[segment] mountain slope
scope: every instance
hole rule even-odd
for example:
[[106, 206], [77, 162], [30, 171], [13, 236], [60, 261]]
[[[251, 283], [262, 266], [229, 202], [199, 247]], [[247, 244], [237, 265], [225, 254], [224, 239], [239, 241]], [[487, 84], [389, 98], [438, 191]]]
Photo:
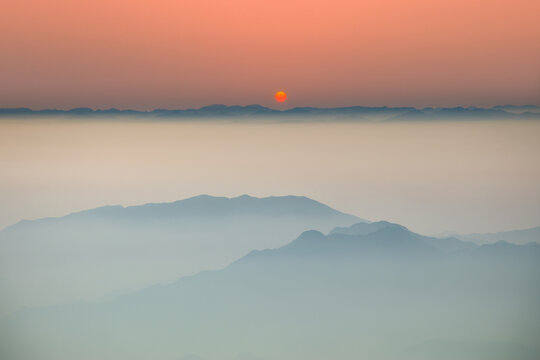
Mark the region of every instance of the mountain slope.
[[110, 206], [79, 212], [62, 217], [20, 222], [0, 232], [0, 316], [21, 306], [49, 305], [74, 301], [102, 299], [157, 283], [166, 282], [206, 269], [220, 268], [252, 250], [284, 245], [307, 228], [328, 231], [337, 225], [349, 225], [361, 220], [356, 217], [342, 213], [316, 201], [304, 197], [292, 196], [257, 198], [245, 195], [234, 198], [215, 197], [204, 195], [175, 202], [126, 207]]
[[203, 272], [168, 285], [157, 286], [101, 304], [79, 304], [18, 312], [0, 322], [0, 354], [2, 358], [25, 359], [124, 359], [175, 359], [191, 353], [210, 360], [229, 359], [241, 352], [268, 359], [290, 359], [365, 358], [385, 360], [410, 359], [432, 359], [501, 360], [510, 358], [533, 359], [540, 354], [536, 345], [540, 328], [540, 314], [537, 305], [540, 301], [540, 245], [522, 246], [502, 243], [449, 252], [438, 247], [437, 239], [420, 236], [398, 226], [388, 226], [364, 235], [331, 234], [326, 236], [317, 231], [308, 231], [286, 246], [271, 250], [254, 251], [222, 270]]
[[385, 221], [381, 221], [377, 222], [361, 222], [348, 227], [335, 227], [328, 235], [343, 235], [362, 236], [377, 233], [374, 237], [383, 239], [388, 238], [393, 238], [399, 235], [401, 243], [405, 239], [416, 239], [416, 241], [424, 243], [441, 251], [447, 252], [471, 250], [478, 246], [473, 243], [461, 240], [453, 237], [437, 238], [419, 235], [411, 232], [405, 227], [401, 225], [392, 223]]

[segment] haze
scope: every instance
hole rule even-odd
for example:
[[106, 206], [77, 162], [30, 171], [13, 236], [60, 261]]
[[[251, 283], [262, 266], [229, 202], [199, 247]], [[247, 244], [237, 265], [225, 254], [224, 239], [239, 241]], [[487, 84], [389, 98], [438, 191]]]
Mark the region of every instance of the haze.
[[40, 120], [24, 121], [3, 119], [0, 124], [0, 226], [4, 227], [23, 219], [65, 215], [70, 212], [111, 204], [130, 205], [181, 199], [202, 193], [231, 197], [246, 193], [256, 196], [296, 194], [314, 198], [342, 211], [372, 220], [383, 219], [405, 224], [412, 230], [424, 233], [437, 233], [450, 230], [463, 233], [499, 231], [537, 226], [540, 218], [540, 164], [537, 160], [540, 153], [540, 122], [484, 121], [368, 124], [339, 122], [286, 124], [273, 122], [259, 123], [224, 121], [173, 122], [76, 120], [72, 121]]

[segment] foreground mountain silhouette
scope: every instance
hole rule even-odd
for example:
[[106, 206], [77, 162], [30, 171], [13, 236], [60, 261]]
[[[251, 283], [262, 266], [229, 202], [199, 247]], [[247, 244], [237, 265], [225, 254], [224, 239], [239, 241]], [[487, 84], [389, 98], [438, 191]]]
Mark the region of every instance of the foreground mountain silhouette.
[[409, 359], [434, 360], [464, 359], [469, 360], [538, 359], [540, 354], [537, 341], [540, 333], [540, 287], [540, 244], [514, 245], [506, 243], [479, 246], [454, 239], [446, 241], [416, 234], [397, 224], [381, 222], [335, 229], [328, 235], [315, 231], [306, 231], [290, 244], [271, 250], [253, 251], [222, 270], [203, 272], [168, 285], [157, 286], [101, 304], [77, 304], [16, 312], [0, 322], [0, 357], [8, 359], [177, 359], [192, 354], [207, 360], [231, 359], [240, 353], [252, 353], [255, 358], [274, 359], [348, 359], [363, 358], [385, 360]]
[[252, 250], [280, 246], [295, 238], [303, 231], [310, 228], [327, 231], [338, 225], [349, 225], [361, 220], [357, 217], [339, 212], [319, 202], [301, 196], [289, 196], [258, 198], [245, 195], [233, 198], [217, 197], [203, 195], [174, 202], [125, 207], [119, 206], [108, 206], [59, 217], [20, 222], [0, 232], [0, 315], [24, 306], [38, 306], [85, 300], [96, 300], [131, 291], [153, 284], [173, 281], [179, 277], [203, 270], [221, 268]]

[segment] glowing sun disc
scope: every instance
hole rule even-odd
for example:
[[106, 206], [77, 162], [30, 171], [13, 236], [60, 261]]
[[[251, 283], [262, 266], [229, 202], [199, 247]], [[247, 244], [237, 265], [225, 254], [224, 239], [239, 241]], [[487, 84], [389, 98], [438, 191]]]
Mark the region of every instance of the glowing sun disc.
[[277, 93], [276, 91], [275, 97], [276, 101], [280, 102], [284, 102], [285, 101], [287, 97], [286, 93], [282, 91], [278, 91]]

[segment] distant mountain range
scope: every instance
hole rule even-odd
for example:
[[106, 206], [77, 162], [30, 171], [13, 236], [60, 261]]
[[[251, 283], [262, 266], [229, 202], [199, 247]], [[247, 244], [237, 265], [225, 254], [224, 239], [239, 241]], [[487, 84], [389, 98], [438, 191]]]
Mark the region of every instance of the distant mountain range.
[[246, 195], [230, 198], [202, 195], [180, 201], [136, 206], [107, 206], [75, 213], [62, 217], [23, 221], [0, 231], [0, 316], [23, 306], [49, 305], [74, 301], [103, 299], [158, 283], [170, 282], [181, 276], [223, 267], [254, 249], [279, 247], [289, 242], [308, 228], [327, 232], [336, 226], [346, 226], [362, 220], [355, 216], [342, 213], [314, 200], [299, 196], [257, 198]]
[[535, 228], [507, 231], [495, 233], [481, 233], [461, 235], [459, 234], [453, 234], [452, 236], [465, 241], [470, 241], [475, 242], [481, 244], [494, 243], [498, 242], [503, 241], [516, 244], [525, 244], [533, 242], [540, 243], [540, 227], [535, 227]]
[[22, 117], [27, 118], [52, 116], [69, 118], [76, 117], [128, 117], [166, 119], [213, 118], [217, 117], [230, 118], [267, 118], [282, 117], [286, 119], [300, 121], [307, 118], [312, 119], [338, 118], [343, 120], [388, 121], [451, 119], [540, 119], [540, 107], [533, 105], [516, 106], [512, 105], [497, 106], [492, 108], [468, 107], [439, 108], [389, 107], [372, 107], [360, 106], [329, 108], [305, 107], [298, 107], [286, 110], [276, 110], [259, 105], [237, 106], [229, 106], [218, 104], [203, 107], [198, 109], [157, 109], [150, 111], [144, 111], [111, 109], [97, 110], [86, 108], [76, 108], [69, 110], [46, 109], [42, 110], [34, 110], [27, 108], [6, 108], [0, 109], [0, 117]]
[[455, 239], [441, 239], [415, 234], [403, 226], [386, 222], [376, 222], [337, 227], [327, 235], [315, 230], [306, 231], [295, 240], [279, 248], [253, 251], [221, 270], [202, 272], [166, 285], [155, 286], [102, 303], [83, 303], [36, 309], [24, 309], [0, 320], [0, 358], [23, 360], [151, 359], [156, 360], [189, 359], [226, 360], [237, 358], [279, 360], [373, 359], [382, 360], [505, 360], [509, 359], [532, 360], [540, 358], [538, 339], [540, 332], [540, 244], [515, 245], [502, 242], [480, 246]]

